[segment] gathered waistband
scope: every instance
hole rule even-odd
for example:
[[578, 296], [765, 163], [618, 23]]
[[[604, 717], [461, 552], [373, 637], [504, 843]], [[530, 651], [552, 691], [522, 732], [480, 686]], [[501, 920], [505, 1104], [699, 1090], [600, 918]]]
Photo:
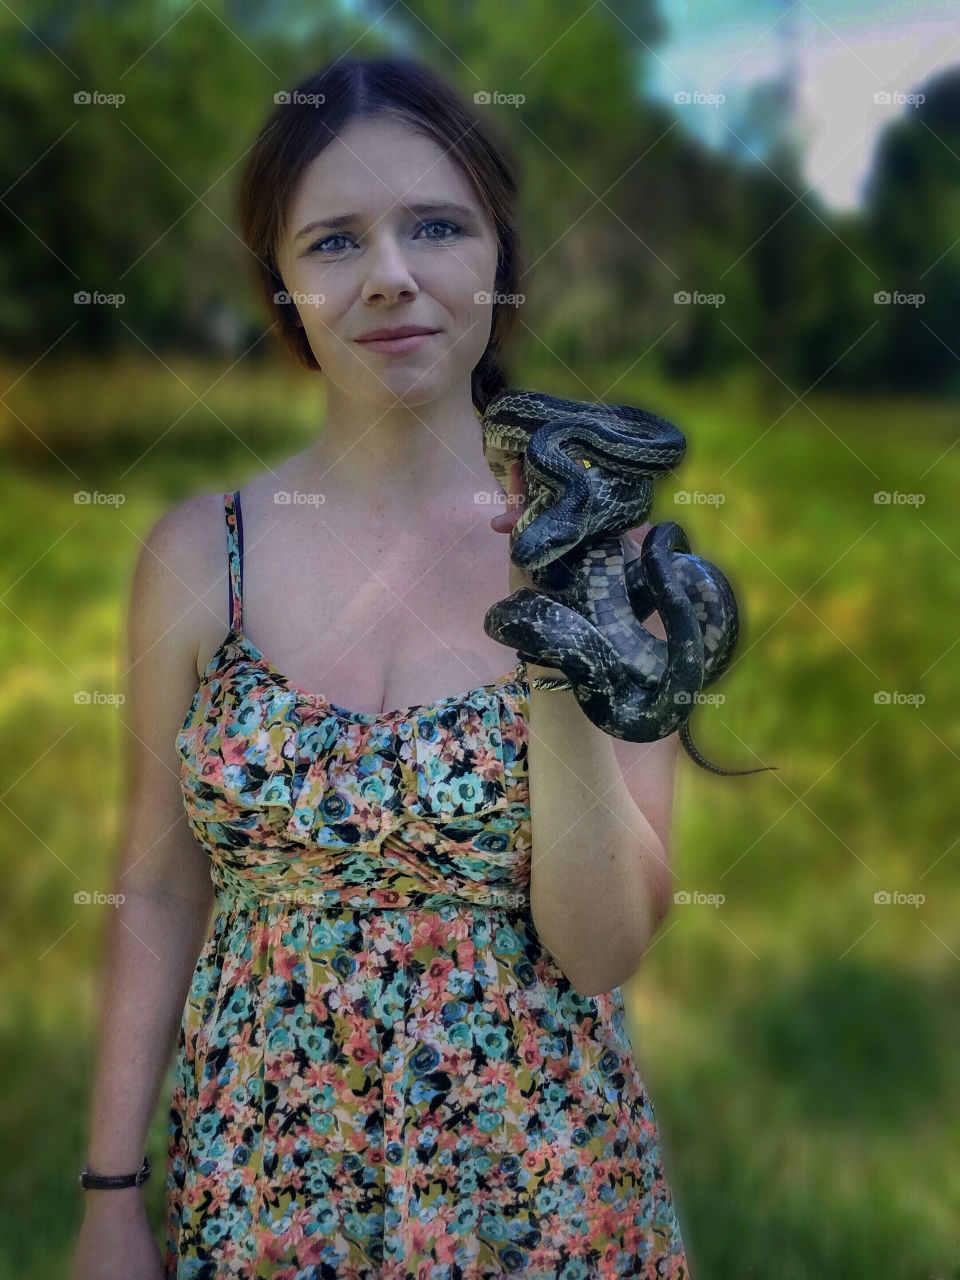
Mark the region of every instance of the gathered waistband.
[[323, 889], [313, 885], [286, 886], [254, 883], [222, 864], [214, 877], [218, 910], [228, 912], [274, 909], [278, 910], [305, 909], [333, 912], [351, 910], [364, 912], [425, 909], [486, 910], [525, 915], [530, 913], [530, 896], [521, 890], [493, 890], [488, 898], [476, 901], [454, 893], [422, 891], [371, 890], [361, 886]]

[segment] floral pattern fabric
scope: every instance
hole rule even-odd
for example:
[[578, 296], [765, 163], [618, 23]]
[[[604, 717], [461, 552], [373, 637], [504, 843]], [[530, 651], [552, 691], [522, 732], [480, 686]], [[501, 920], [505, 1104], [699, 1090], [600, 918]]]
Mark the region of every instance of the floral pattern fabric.
[[231, 629], [207, 668], [176, 737], [187, 820], [209, 859], [218, 901], [181, 1017], [169, 1114], [165, 1266], [169, 1280], [484, 1280], [497, 1276], [566, 1280], [636, 1276], [689, 1280], [654, 1110], [634, 1062], [619, 988], [592, 998], [578, 996], [536, 934], [529, 903], [531, 832], [527, 778], [528, 692], [521, 665], [490, 684], [431, 704], [381, 713], [353, 712], [291, 685], [242, 631], [242, 523], [238, 494], [225, 494]]

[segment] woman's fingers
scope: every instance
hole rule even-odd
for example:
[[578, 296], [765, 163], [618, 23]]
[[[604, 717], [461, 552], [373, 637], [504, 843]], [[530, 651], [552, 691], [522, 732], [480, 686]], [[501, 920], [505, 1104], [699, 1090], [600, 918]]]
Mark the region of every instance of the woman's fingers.
[[516, 460], [511, 464], [506, 509], [491, 519], [491, 526], [496, 532], [509, 533], [519, 518], [525, 505], [522, 461]]
[[511, 467], [511, 500], [509, 513], [511, 517], [510, 522], [511, 528], [519, 519], [525, 504], [525, 499], [523, 479], [523, 468], [521, 460], [516, 460]]
[[648, 521], [643, 524], [621, 535], [621, 544], [624, 555], [624, 562], [628, 563], [639, 557], [644, 538], [652, 526]]

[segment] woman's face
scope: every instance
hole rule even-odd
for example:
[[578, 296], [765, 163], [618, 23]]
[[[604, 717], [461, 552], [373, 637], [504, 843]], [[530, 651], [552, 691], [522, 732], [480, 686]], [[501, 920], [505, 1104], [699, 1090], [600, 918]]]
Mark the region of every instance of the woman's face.
[[[329, 385], [347, 397], [386, 407], [398, 401], [411, 405], [428, 402], [467, 382], [490, 338], [497, 253], [496, 236], [463, 173], [437, 143], [402, 123], [384, 117], [355, 120], [306, 168], [292, 205], [278, 261], [285, 288], [292, 295], [308, 341]], [[367, 331], [415, 324], [435, 331], [401, 352], [357, 341]], [[349, 221], [329, 224], [350, 214]]]

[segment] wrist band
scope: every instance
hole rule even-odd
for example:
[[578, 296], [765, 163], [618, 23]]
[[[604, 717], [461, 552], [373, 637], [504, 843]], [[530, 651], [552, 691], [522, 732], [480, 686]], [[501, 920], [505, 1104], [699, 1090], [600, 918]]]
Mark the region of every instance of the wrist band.
[[526, 666], [526, 660], [521, 653], [517, 655], [522, 666], [522, 678], [527, 679], [528, 684], [532, 687], [542, 690], [564, 691], [574, 689], [571, 681], [563, 676], [551, 677], [527, 677]]
[[534, 677], [528, 681], [532, 687], [543, 690], [552, 690], [559, 691], [572, 689], [573, 685], [570, 681], [562, 677]]
[[149, 1159], [145, 1156], [141, 1168], [135, 1173], [123, 1175], [99, 1175], [91, 1172], [88, 1166], [82, 1170], [79, 1176], [80, 1185], [85, 1189], [119, 1189], [140, 1185], [145, 1182], [150, 1172]]

